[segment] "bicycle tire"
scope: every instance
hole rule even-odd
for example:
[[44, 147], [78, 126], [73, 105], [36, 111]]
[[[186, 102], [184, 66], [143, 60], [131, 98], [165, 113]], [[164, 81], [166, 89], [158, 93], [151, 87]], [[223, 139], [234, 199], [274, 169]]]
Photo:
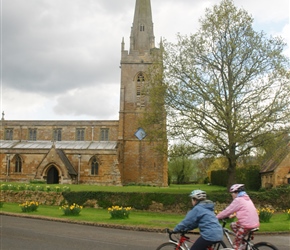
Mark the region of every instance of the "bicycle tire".
[[226, 244], [222, 241], [220, 241], [216, 243], [211, 246], [211, 249], [216, 250], [218, 250], [226, 248]]
[[254, 250], [277, 250], [279, 249], [272, 244], [267, 242], [260, 242], [255, 244], [254, 244], [252, 248]]
[[172, 242], [167, 242], [162, 244], [155, 250], [183, 250], [183, 248], [176, 246], [178, 245]]

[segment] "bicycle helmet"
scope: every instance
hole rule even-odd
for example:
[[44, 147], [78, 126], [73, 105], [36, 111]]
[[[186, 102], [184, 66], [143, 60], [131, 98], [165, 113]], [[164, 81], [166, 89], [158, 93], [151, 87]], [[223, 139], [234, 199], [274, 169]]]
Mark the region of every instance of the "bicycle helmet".
[[237, 192], [244, 191], [244, 184], [235, 184], [231, 186], [229, 192], [232, 193]]
[[205, 200], [206, 198], [206, 192], [201, 190], [193, 190], [190, 194], [189, 196], [193, 199], [200, 200]]

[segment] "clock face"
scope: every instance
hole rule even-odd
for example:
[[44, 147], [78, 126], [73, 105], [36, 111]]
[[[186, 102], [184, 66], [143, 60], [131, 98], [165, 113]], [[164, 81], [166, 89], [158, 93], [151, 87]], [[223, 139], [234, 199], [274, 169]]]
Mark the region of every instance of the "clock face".
[[140, 128], [135, 132], [135, 136], [140, 140], [144, 139], [146, 136], [146, 132], [141, 128]]

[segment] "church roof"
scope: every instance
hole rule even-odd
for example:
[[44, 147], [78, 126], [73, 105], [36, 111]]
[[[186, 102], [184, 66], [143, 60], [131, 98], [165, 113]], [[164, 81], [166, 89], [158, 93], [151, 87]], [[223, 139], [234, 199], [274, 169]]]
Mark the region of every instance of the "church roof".
[[54, 142], [50, 141], [22, 141], [4, 140], [0, 140], [0, 148], [3, 149], [50, 149], [54, 144], [56, 149], [79, 149], [86, 150], [84, 149], [101, 150], [115, 150], [117, 147], [117, 141], [58, 141]]
[[77, 173], [69, 160], [63, 151], [64, 150], [58, 149], [56, 151], [62, 161], [67, 169], [69, 174], [72, 175], [77, 175]]
[[276, 151], [274, 153], [266, 162], [262, 164], [260, 173], [273, 172], [287, 156], [289, 153], [290, 155], [290, 143], [287, 144], [282, 146]]

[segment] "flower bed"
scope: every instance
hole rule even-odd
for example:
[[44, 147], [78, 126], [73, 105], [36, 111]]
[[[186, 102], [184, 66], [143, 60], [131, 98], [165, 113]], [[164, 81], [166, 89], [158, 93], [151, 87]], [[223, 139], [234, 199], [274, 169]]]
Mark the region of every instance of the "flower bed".
[[110, 214], [112, 219], [124, 219], [129, 218], [130, 210], [131, 212], [131, 207], [113, 206], [109, 208], [108, 207], [108, 211]]
[[64, 205], [59, 208], [63, 211], [64, 215], [70, 215], [74, 216], [79, 215], [81, 211], [83, 208], [83, 207], [78, 205], [78, 204], [73, 203], [72, 205]]
[[269, 222], [275, 211], [274, 209], [268, 208], [262, 208], [257, 210], [259, 217], [260, 222], [267, 222], [265, 223]]
[[39, 204], [38, 202], [34, 201], [27, 201], [21, 204], [18, 205], [21, 207], [22, 212], [32, 212], [37, 211]]

